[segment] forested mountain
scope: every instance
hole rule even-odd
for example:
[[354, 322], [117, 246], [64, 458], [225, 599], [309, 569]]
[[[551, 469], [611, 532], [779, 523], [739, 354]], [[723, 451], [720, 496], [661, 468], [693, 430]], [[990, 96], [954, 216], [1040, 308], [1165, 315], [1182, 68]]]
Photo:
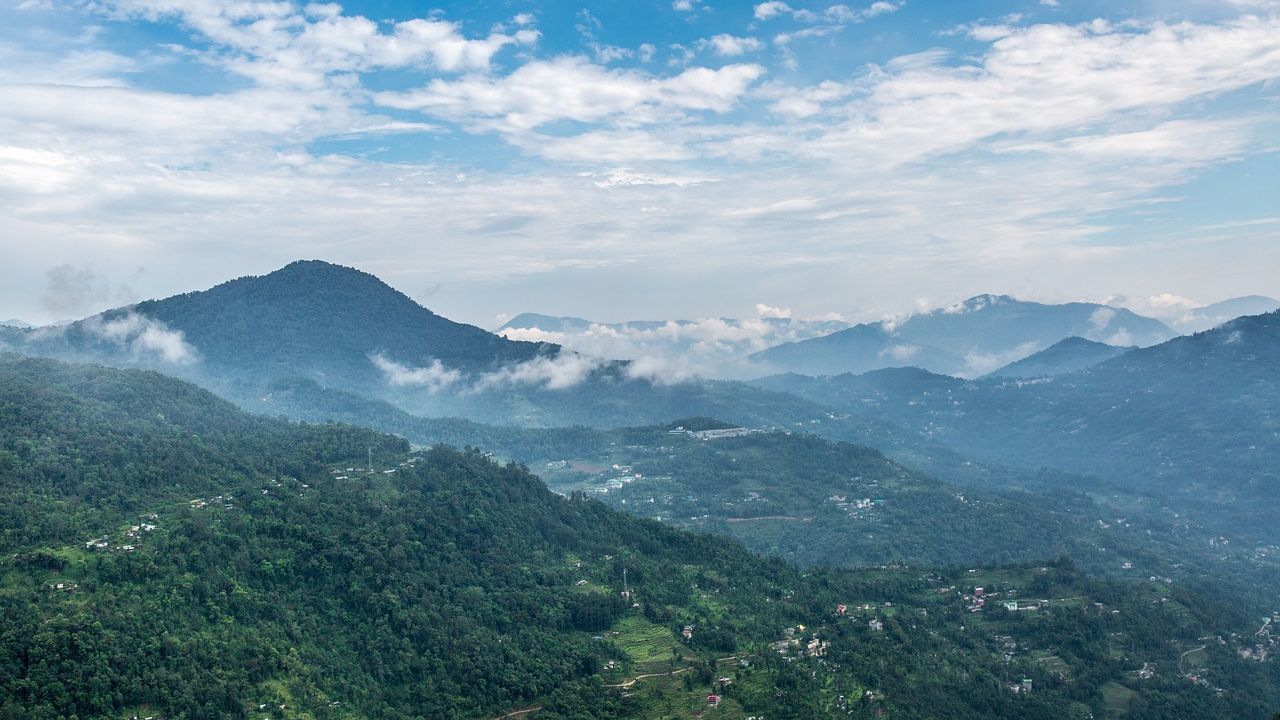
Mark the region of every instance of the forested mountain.
[[[533, 719], [680, 716], [708, 712], [708, 695], [719, 696], [714, 714], [725, 717], [1084, 718], [1120, 710], [1128, 718], [1265, 718], [1280, 700], [1276, 664], [1241, 657], [1271, 639], [1254, 636], [1252, 621], [1165, 581], [1125, 583], [1088, 580], [1065, 562], [964, 570], [805, 571], [755, 557], [732, 543], [630, 517], [580, 495], [557, 497], [524, 469], [444, 448], [408, 455], [401, 440], [346, 427], [302, 425], [247, 416], [195, 387], [146, 372], [80, 367], [7, 355], [0, 358], [0, 456], [4, 506], [23, 505], [23, 532], [6, 534], [0, 562], [0, 713], [7, 717], [485, 718], [524, 708]], [[371, 446], [376, 470], [363, 469]]]
[[1181, 497], [1183, 506], [1229, 512], [1238, 527], [1273, 528], [1280, 519], [1272, 499], [1280, 479], [1280, 416], [1280, 312], [1237, 319], [1213, 330], [1127, 353], [1084, 370], [1030, 383], [1017, 379], [965, 381], [909, 369], [815, 379], [792, 375], [765, 379], [760, 385], [820, 400], [855, 415], [890, 421], [926, 434], [934, 441], [978, 458], [1035, 468], [1044, 466], [1098, 475], [1123, 485]]
[[1020, 378], [1048, 377], [1084, 369], [1118, 356], [1135, 348], [1132, 347], [1119, 347], [1078, 337], [1070, 337], [1058, 342], [1050, 347], [991, 372], [987, 377]]
[[[1154, 574], [1174, 577], [1177, 582], [1223, 593], [1259, 612], [1269, 610], [1280, 587], [1280, 564], [1255, 555], [1252, 547], [1217, 547], [1205, 542], [1211, 531], [1159, 506], [1112, 499], [1098, 488], [1062, 474], [1023, 472], [1026, 490], [957, 486], [915, 472], [864, 446], [785, 432], [752, 432], [705, 440], [688, 433], [671, 433], [669, 427], [697, 428], [688, 419], [663, 426], [602, 432], [578, 428], [542, 431], [526, 439], [504, 437], [500, 428], [480, 443], [535, 466], [557, 492], [590, 491], [615, 508], [684, 527], [732, 536], [752, 549], [800, 563], [856, 567], [902, 561], [913, 564], [1017, 562], [1065, 554], [1093, 573], [1119, 575]], [[471, 438], [482, 438], [485, 428], [471, 427]]]
[[138, 303], [58, 328], [30, 333], [27, 340], [37, 349], [68, 353], [115, 363], [132, 362], [152, 365], [193, 377], [228, 383], [284, 376], [300, 376], [364, 391], [380, 389], [387, 380], [375, 362], [378, 357], [411, 367], [426, 367], [435, 362], [458, 373], [473, 374], [559, 352], [555, 346], [508, 341], [478, 328], [441, 318], [368, 273], [319, 261], [299, 261], [264, 276], [237, 278], [207, 290]]
[[1128, 310], [1090, 303], [1045, 304], [1023, 301], [1004, 295], [979, 295], [954, 306], [912, 315], [900, 321], [863, 324], [823, 337], [777, 346], [751, 356], [765, 369], [811, 375], [831, 375], [849, 372], [858, 373], [889, 367], [920, 367], [937, 373], [968, 377], [980, 375], [1072, 336], [1118, 345], [1153, 345], [1177, 334], [1157, 320], [1140, 316]]
[[268, 410], [262, 402], [276, 383], [310, 382], [327, 391], [389, 402], [404, 411], [423, 416], [460, 416], [488, 422], [533, 426], [584, 424], [611, 426], [657, 422], [684, 415], [713, 414], [739, 422], [786, 423], [811, 419], [824, 413], [811, 403], [739, 383], [703, 381], [650, 365], [610, 361], [569, 352], [551, 344], [513, 341], [437, 316], [369, 274], [319, 261], [299, 261], [266, 276], [239, 278], [213, 288], [114, 310], [63, 327], [28, 330], [0, 328], [0, 346], [19, 352], [118, 366], [152, 368], [194, 381], [254, 411]]

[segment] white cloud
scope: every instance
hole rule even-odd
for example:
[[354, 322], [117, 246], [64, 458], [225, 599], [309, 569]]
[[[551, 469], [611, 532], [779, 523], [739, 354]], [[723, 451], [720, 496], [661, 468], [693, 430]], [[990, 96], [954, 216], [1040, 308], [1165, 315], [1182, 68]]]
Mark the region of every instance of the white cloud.
[[789, 319], [793, 316], [790, 308], [776, 307], [761, 303], [755, 305], [756, 317], [765, 318]]
[[971, 351], [965, 354], [966, 369], [961, 376], [968, 377], [977, 377], [987, 374], [1008, 364], [1027, 357], [1040, 349], [1039, 344], [1033, 341], [1028, 341], [1007, 352], [988, 353], [979, 351]]
[[625, 370], [626, 377], [633, 380], [643, 380], [658, 385], [674, 385], [694, 379], [700, 375], [687, 358], [668, 358], [647, 356], [638, 358], [628, 363]]
[[439, 359], [433, 359], [431, 363], [425, 367], [411, 367], [391, 360], [380, 354], [370, 355], [370, 360], [381, 371], [392, 386], [399, 387], [411, 386], [424, 388], [433, 393], [458, 384], [463, 378], [462, 372], [455, 369], [447, 369]]
[[898, 362], [905, 362], [916, 356], [919, 352], [920, 348], [914, 345], [901, 343], [892, 345], [879, 353], [881, 357], [887, 356]]
[[81, 326], [86, 332], [116, 345], [130, 353], [140, 360], [157, 359], [169, 364], [182, 365], [194, 363], [199, 358], [196, 349], [186, 341], [183, 332], [171, 330], [160, 321], [130, 311], [124, 314], [110, 317], [94, 316], [81, 322]]
[[776, 84], [771, 85], [760, 92], [760, 96], [774, 100], [768, 107], [773, 113], [798, 119], [808, 118], [823, 112], [830, 104], [848, 97], [856, 90], [850, 85], [828, 80], [813, 86], [800, 88]]
[[957, 151], [1003, 133], [1030, 135], [1080, 128], [1139, 109], [1157, 110], [1199, 97], [1240, 88], [1280, 76], [1280, 18], [1245, 17], [1225, 24], [1154, 23], [1146, 27], [1101, 25], [1041, 25], [1011, 29], [1010, 34], [996, 41], [977, 64], [912, 66], [889, 72], [849, 109], [858, 120], [835, 129], [811, 147], [834, 156], [852, 155], [898, 165], [934, 154]]
[[510, 365], [480, 376], [473, 385], [474, 390], [481, 391], [511, 385], [531, 385], [553, 390], [566, 389], [580, 384], [589, 378], [592, 373], [604, 366], [605, 361], [577, 353], [564, 351], [552, 357], [540, 356], [530, 360]]
[[504, 77], [474, 75], [454, 81], [438, 79], [415, 91], [377, 94], [378, 102], [389, 108], [418, 110], [428, 115], [468, 123], [477, 128], [514, 132], [531, 130], [554, 121], [569, 120], [590, 124], [614, 120], [639, 125], [652, 123], [688, 112], [728, 112], [765, 71], [760, 65], [732, 64], [717, 69], [691, 68], [671, 77], [657, 77], [634, 70], [612, 69], [593, 64], [580, 57], [567, 56], [528, 62]]
[[903, 6], [905, 2], [884, 0], [878, 0], [865, 7], [855, 8], [845, 4], [832, 4], [821, 12], [795, 7], [778, 0], [769, 0], [754, 6], [753, 13], [755, 19], [763, 21], [781, 17], [787, 17], [800, 23], [813, 23], [824, 22], [829, 24], [782, 35], [778, 44], [784, 44], [793, 38], [830, 34], [838, 31], [848, 24], [861, 23], [878, 16], [895, 12]]
[[781, 343], [809, 338], [843, 329], [847, 325], [835, 318], [805, 320], [792, 318], [790, 309], [757, 304], [755, 318], [737, 320], [720, 318], [645, 323], [589, 324], [586, 328], [552, 331], [536, 327], [508, 328], [500, 333], [508, 339], [555, 343], [591, 356], [634, 361], [628, 368], [628, 375], [665, 383], [678, 382], [693, 376], [744, 377], [759, 372], [746, 361], [746, 355]]
[[741, 37], [728, 34], [719, 34], [699, 42], [701, 46], [712, 48], [718, 55], [726, 57], [734, 57], [760, 50], [765, 45], [755, 37]]
[[595, 182], [596, 187], [607, 188], [649, 186], [670, 186], [680, 188], [687, 188], [706, 183], [719, 181], [713, 178], [670, 176], [638, 172], [632, 168], [622, 167], [603, 172], [591, 172], [581, 173], [585, 177], [601, 178]]
[[[394, 272], [448, 273], [458, 291], [454, 307], [475, 303], [484, 318], [508, 302], [492, 297], [594, 268], [650, 289], [664, 273], [705, 273], [742, 280], [719, 290], [748, 307], [762, 281], [791, 283], [787, 302], [802, 312], [855, 283], [861, 297], [910, 299], [962, 275], [974, 285], [1002, 271], [1053, 274], [1068, 266], [1103, 288], [1126, 286], [1118, 274], [1133, 267], [1204, 268], [1230, 246], [1259, 278], [1277, 246], [1270, 228], [1232, 231], [1244, 244], [1211, 245], [1136, 227], [1120, 242], [1101, 242], [1124, 211], [1155, 218], [1177, 216], [1177, 188], [1209, 167], [1268, 150], [1276, 115], [1251, 89], [1280, 78], [1280, 17], [1245, 17], [1219, 22], [1005, 25], [1009, 33], [962, 56], [939, 48], [864, 68], [832, 67], [804, 88], [770, 81], [762, 64], [653, 73], [602, 66], [583, 58], [537, 58], [536, 39], [501, 30], [472, 35], [438, 18], [422, 21], [443, 40], [426, 40], [409, 26], [378, 24], [372, 31], [334, 6], [176, 2], [112, 4], [166, 23], [166, 33], [189, 33], [187, 53], [235, 76], [232, 91], [192, 94], [131, 87], [137, 77], [172, 59], [89, 44], [0, 49], [0, 203], [9, 237], [5, 297], [21, 317], [22, 288], [66, 256], [106, 265], [141, 256], [166, 271], [199, 266], [209, 281], [243, 272], [229, 260], [209, 261], [205, 248], [264, 269], [293, 257], [323, 255], [353, 262], [395, 257]], [[400, 132], [450, 132], [444, 120], [510, 141], [510, 157], [485, 146], [485, 163], [473, 163], [465, 143], [441, 142], [423, 160], [316, 146], [315, 140]], [[403, 63], [429, 78], [417, 90], [379, 95], [393, 110], [371, 107], [360, 78], [382, 63]], [[641, 295], [600, 299], [616, 315], [637, 302], [654, 308], [683, 289], [673, 284]], [[776, 18], [769, 25], [789, 32], [838, 24], [823, 10], [812, 19]], [[1163, 278], [1148, 294], [1169, 286], [1210, 293], [1191, 276], [1186, 284]], [[433, 117], [410, 123], [400, 108], [421, 109]], [[493, 36], [511, 59], [489, 52]], [[184, 288], [152, 282], [165, 293]]]
[[1107, 307], [1101, 307], [1090, 314], [1090, 321], [1094, 334], [1103, 330], [1115, 319], [1117, 313], [1113, 308]]
[[511, 364], [474, 376], [469, 376], [457, 369], [449, 369], [437, 358], [425, 367], [415, 367], [402, 364], [378, 354], [371, 355], [370, 360], [383, 374], [389, 384], [394, 387], [422, 387], [433, 393], [448, 389], [466, 393], [479, 392], [510, 386], [526, 385], [558, 390], [575, 386], [589, 378], [592, 373], [606, 365], [606, 360], [566, 351], [553, 356], [541, 356], [525, 361]]
[[784, 14], [788, 14], [792, 12], [792, 8], [786, 3], [779, 0], [769, 0], [765, 2], [755, 5], [753, 13], [755, 18], [759, 20], [767, 20]]
[[361, 16], [348, 16], [335, 4], [312, 4], [301, 8], [287, 1], [227, 3], [216, 0], [106, 0], [94, 6], [115, 19], [140, 18], [152, 21], [177, 20], [215, 44], [210, 51], [193, 51], [211, 61], [265, 86], [320, 87], [331, 74], [422, 65], [448, 71], [486, 69], [496, 52], [510, 44], [532, 44], [540, 35], [527, 27], [512, 34], [493, 33], [483, 38], [466, 38], [456, 23], [434, 18], [417, 18], [394, 23], [385, 33], [374, 20]]

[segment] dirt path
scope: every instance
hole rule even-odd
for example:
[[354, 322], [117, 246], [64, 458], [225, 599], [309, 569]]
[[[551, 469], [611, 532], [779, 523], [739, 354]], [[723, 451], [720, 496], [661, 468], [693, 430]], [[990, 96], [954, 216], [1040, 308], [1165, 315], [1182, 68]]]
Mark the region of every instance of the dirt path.
[[633, 686], [637, 681], [655, 677], [661, 677], [677, 675], [694, 669], [689, 667], [679, 669], [663, 673], [642, 674], [622, 683], [607, 685], [603, 687], [614, 688], [628, 688]]
[[510, 718], [514, 718], [523, 716], [537, 711], [542, 709], [542, 706], [534, 706], [532, 707], [514, 710], [493, 719], [494, 720], [506, 720]]
[[811, 522], [814, 517], [790, 516], [756, 516], [758, 517], [736, 518], [726, 518], [725, 521], [729, 523], [740, 523], [758, 521], [779, 520], [788, 521]]
[[1206, 649], [1206, 645], [1199, 646], [1201, 647], [1194, 648], [1183, 653], [1182, 654], [1179, 659], [1179, 674], [1183, 674], [1183, 662], [1186, 656], [1192, 653], [1202, 650]]

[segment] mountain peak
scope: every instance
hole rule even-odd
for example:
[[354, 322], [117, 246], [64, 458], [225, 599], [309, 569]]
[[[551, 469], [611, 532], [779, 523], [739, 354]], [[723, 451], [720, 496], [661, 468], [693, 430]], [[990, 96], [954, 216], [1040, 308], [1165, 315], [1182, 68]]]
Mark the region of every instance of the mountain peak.
[[986, 293], [974, 296], [958, 304], [940, 310], [945, 313], [971, 312], [998, 305], [1020, 302], [1015, 298], [1009, 295], [993, 294]]
[[300, 377], [372, 392], [384, 389], [394, 380], [379, 360], [411, 373], [416, 368], [434, 368], [451, 378], [473, 374], [559, 352], [556, 345], [510, 341], [479, 328], [442, 318], [370, 273], [320, 260], [299, 260], [266, 275], [240, 277], [210, 288], [112, 310], [76, 324], [75, 331], [58, 339], [77, 352], [98, 353], [104, 362], [140, 360], [146, 365], [154, 357], [170, 363], [169, 355], [156, 352], [172, 344], [181, 345], [184, 358], [199, 357], [189, 372], [254, 384], [284, 377]]

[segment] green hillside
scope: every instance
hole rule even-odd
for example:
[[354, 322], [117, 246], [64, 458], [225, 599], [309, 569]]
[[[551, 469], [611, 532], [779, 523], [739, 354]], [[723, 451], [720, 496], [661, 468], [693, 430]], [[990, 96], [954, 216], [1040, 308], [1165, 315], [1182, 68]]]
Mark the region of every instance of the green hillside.
[[[25, 531], [8, 537], [0, 566], [0, 600], [6, 621], [0, 632], [0, 717], [485, 718], [527, 708], [533, 718], [644, 717], [723, 717], [1084, 718], [1123, 704], [1126, 717], [1262, 717], [1280, 701], [1275, 665], [1243, 659], [1238, 650], [1255, 647], [1252, 622], [1167, 582], [1118, 583], [1089, 580], [1064, 563], [967, 570], [806, 571], [752, 555], [735, 544], [627, 516], [579, 494], [560, 498], [520, 466], [498, 466], [480, 453], [441, 448], [409, 455], [402, 441], [340, 426], [312, 426], [253, 418], [186, 384], [144, 372], [108, 370], [2, 356], [4, 506], [22, 505]], [[978, 583], [992, 601], [980, 613], [969, 610]], [[1198, 648], [1200, 637], [1222, 635], [1224, 644]], [[1036, 609], [1004, 609], [1025, 599]], [[147, 450], [139, 459], [119, 447]]]

